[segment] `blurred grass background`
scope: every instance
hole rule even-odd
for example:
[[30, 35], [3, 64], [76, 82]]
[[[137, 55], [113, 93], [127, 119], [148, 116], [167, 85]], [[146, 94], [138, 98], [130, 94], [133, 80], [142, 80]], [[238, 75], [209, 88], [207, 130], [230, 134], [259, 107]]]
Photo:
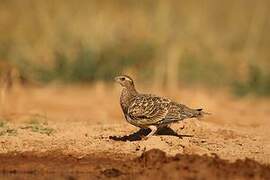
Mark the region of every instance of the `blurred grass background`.
[[210, 0], [195, 1], [171, 0], [144, 1], [122, 0], [109, 1], [105, 0], [45, 0], [1, 0], [0, 7], [0, 71], [4, 71], [9, 66], [15, 67], [24, 81], [34, 81], [46, 84], [53, 82], [68, 83], [93, 83], [97, 81], [104, 81], [111, 82], [114, 76], [123, 73], [130, 74], [137, 77], [141, 84], [149, 84], [159, 88], [164, 88], [172, 89], [185, 86], [202, 86], [210, 89], [229, 88], [235, 94], [241, 96], [249, 94], [254, 94], [262, 96], [270, 96], [270, 88], [270, 1], [266, 0], [253, 1], [249, 0], [224, 0], [220, 1]]

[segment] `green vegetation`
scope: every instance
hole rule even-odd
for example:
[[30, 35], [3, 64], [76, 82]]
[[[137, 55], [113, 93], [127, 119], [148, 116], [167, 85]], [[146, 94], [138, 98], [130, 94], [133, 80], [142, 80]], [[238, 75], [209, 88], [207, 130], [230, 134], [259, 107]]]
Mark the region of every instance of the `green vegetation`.
[[0, 136], [6, 135], [11, 136], [16, 136], [17, 134], [17, 130], [15, 129], [10, 128], [4, 120], [0, 120]]
[[270, 73], [262, 71], [258, 66], [254, 65], [250, 65], [249, 68], [247, 79], [248, 80], [244, 81], [235, 80], [233, 84], [232, 83], [234, 92], [236, 95], [243, 96], [252, 93], [261, 96], [270, 96]]
[[212, 86], [221, 86], [227, 84], [228, 84], [228, 73], [224, 66], [216, 61], [213, 60], [209, 58], [210, 59], [198, 59], [200, 58], [193, 55], [188, 55], [183, 58], [183, 59], [179, 64], [179, 68], [178, 75], [179, 79], [188, 85], [191, 85], [198, 84], [211, 87]]
[[[263, 66], [269, 66], [270, 26], [268, 22], [269, 0], [253, 1], [232, 0], [220, 1], [206, 0], [202, 2], [181, 0], [177, 1], [173, 0], [143, 1], [109, 1], [105, 3], [97, 0], [82, 0], [78, 3], [74, 0], [62, 0], [45, 2], [32, 0], [26, 3], [17, 0], [13, 1], [4, 1], [0, 6], [1, 18], [0, 39], [0, 62], [5, 61], [13, 65], [17, 66], [23, 78], [30, 81], [35, 80], [45, 84], [53, 82], [68, 83], [93, 83], [97, 81], [104, 81], [111, 82], [114, 76], [126, 72], [132, 72], [146, 84], [150, 84], [151, 80], [164, 84], [180, 82], [188, 86], [197, 84], [211, 88], [222, 87], [231, 88], [236, 95], [242, 96], [250, 94], [255, 94], [263, 96], [269, 96], [269, 68], [262, 69]], [[247, 72], [242, 72], [242, 66], [246, 66], [250, 63], [249, 59], [254, 63]], [[242, 78], [237, 78], [240, 73]]]
[[1, 121], [0, 122], [0, 128], [3, 128], [5, 126], [5, 122]]
[[[156, 46], [148, 43], [141, 43], [124, 49], [120, 47], [112, 47], [105, 49], [98, 53], [96, 53], [87, 48], [81, 48], [73, 59], [67, 56], [63, 53], [56, 53], [54, 63], [52, 67], [49, 67], [37, 64], [26, 64], [28, 62], [20, 63], [23, 73], [26, 69], [23, 67], [27, 66], [27, 74], [33, 75], [25, 78], [28, 79], [34, 77], [39, 81], [45, 83], [56, 81], [64, 83], [92, 83], [100, 80], [109, 82], [113, 82], [112, 78], [127, 69], [131, 69], [138, 74], [139, 78], [153, 78], [154, 67], [151, 67], [154, 63], [153, 59], [157, 50]], [[237, 74], [237, 70], [233, 69], [215, 60], [210, 55], [209, 57], [187, 54], [179, 60], [177, 77], [180, 82], [190, 86], [198, 84], [202, 86], [214, 88], [217, 87], [230, 87], [235, 95], [240, 96], [244, 96], [249, 94], [253, 94], [261, 96], [270, 96], [270, 74], [267, 70], [264, 70], [257, 65], [249, 65], [248, 72], [245, 79], [240, 80], [233, 74]], [[42, 132], [43, 130], [36, 127], [31, 127], [34, 132], [38, 131]]]
[[0, 131], [0, 136], [6, 135], [11, 136], [16, 136], [17, 134], [17, 130], [15, 129], [7, 128], [5, 129]]
[[53, 128], [47, 127], [47, 123], [45, 122], [41, 123], [39, 119], [35, 118], [31, 119], [28, 123], [29, 125], [21, 127], [21, 129], [27, 129], [31, 130], [31, 131], [36, 133], [45, 134], [49, 136], [53, 134], [56, 131]]
[[145, 72], [149, 67], [149, 63], [153, 57], [154, 53], [154, 49], [153, 45], [146, 43], [141, 43], [139, 44], [131, 45], [131, 47], [111, 47], [104, 49], [100, 52], [94, 52], [88, 48], [81, 48], [73, 59], [69, 57], [63, 53], [56, 53], [54, 62], [53, 67], [48, 67], [41, 65], [33, 65], [33, 71], [37, 78], [41, 81], [46, 83], [54, 80], [58, 80], [64, 82], [72, 83], [83, 82], [92, 82], [97, 80], [112, 81], [112, 78], [120, 73], [125, 69], [131, 68], [135, 68], [139, 69], [139, 72]]

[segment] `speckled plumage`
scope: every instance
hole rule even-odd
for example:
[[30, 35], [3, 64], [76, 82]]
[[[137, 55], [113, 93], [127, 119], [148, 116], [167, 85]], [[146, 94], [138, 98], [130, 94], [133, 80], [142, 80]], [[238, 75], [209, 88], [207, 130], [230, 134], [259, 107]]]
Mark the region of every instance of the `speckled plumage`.
[[155, 133], [156, 130], [160, 127], [175, 122], [183, 120], [187, 118], [200, 118], [205, 113], [200, 109], [192, 109], [182, 104], [177, 103], [170, 100], [170, 99], [149, 94], [141, 94], [136, 91], [135, 86], [133, 80], [129, 76], [123, 75], [124, 76], [119, 76], [115, 78], [118, 83], [120, 83], [123, 88], [120, 98], [120, 104], [126, 119], [129, 123], [135, 126], [142, 128], [149, 128], [153, 131], [147, 136], [150, 136]]

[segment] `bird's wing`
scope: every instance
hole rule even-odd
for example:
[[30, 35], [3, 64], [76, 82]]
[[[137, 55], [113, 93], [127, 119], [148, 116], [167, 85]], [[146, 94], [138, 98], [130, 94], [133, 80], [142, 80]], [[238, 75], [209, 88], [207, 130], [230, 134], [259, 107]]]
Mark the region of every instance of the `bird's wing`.
[[174, 103], [176, 102], [172, 102], [171, 101], [169, 110], [165, 118], [166, 123], [167, 122], [170, 122], [182, 120], [188, 118], [190, 118], [198, 116], [200, 113], [200, 109], [192, 109], [182, 104]]
[[137, 97], [136, 97], [131, 105], [128, 109], [128, 114], [131, 119], [138, 122], [138, 123], [147, 125], [148, 124], [156, 124], [160, 121], [163, 120], [168, 112], [168, 109], [170, 101], [169, 99], [159, 97], [150, 95], [142, 95]]

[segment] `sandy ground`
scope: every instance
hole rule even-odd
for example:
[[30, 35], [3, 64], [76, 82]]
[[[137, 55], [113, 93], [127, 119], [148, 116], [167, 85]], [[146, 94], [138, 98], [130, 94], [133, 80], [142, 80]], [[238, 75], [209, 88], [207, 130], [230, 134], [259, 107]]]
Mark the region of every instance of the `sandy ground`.
[[[124, 160], [125, 164], [129, 159], [133, 162], [144, 153], [152, 149], [158, 149], [165, 152], [167, 156], [172, 157], [178, 154], [187, 156], [187, 161], [195, 155], [201, 155], [196, 158], [200, 163], [200, 158], [207, 156], [211, 162], [218, 157], [229, 162], [234, 162], [238, 159], [244, 159], [248, 158], [262, 164], [270, 164], [270, 135], [269, 126], [270, 104], [269, 99], [260, 99], [252, 97], [237, 99], [225, 93], [211, 92], [198, 89], [187, 89], [177, 93], [173, 91], [169, 92], [155, 91], [150, 89], [144, 92], [150, 91], [153, 93], [169, 97], [192, 107], [202, 107], [213, 114], [200, 121], [194, 119], [171, 125], [170, 128], [160, 130], [158, 134], [145, 141], [140, 140], [141, 135], [146, 135], [148, 130], [142, 131], [125, 122], [121, 113], [119, 102], [120, 89], [113, 87], [108, 88], [101, 85], [93, 87], [58, 87], [38, 88], [16, 89], [8, 94], [2, 107], [2, 118], [0, 122], [0, 159], [5, 163], [0, 166], [2, 172], [30, 172], [34, 171], [43, 172], [38, 166], [17, 165], [22, 160], [20, 155], [25, 158], [24, 162], [30, 162], [36, 157], [45, 157], [53, 159], [55, 153], [61, 157], [70, 157], [80, 160], [99, 161], [104, 163], [110, 159], [111, 168], [115, 167], [118, 161]], [[136, 175], [134, 171], [119, 169], [126, 173]], [[7, 179], [16, 179], [16, 176], [2, 175]], [[102, 174], [103, 169], [96, 164], [95, 168]], [[148, 173], [155, 173], [150, 170], [144, 172], [145, 176], [140, 178], [146, 178]], [[122, 176], [118, 174], [117, 178], [130, 178], [134, 176]], [[261, 179], [267, 178], [265, 174], [256, 178]], [[118, 172], [118, 170], [112, 170], [109, 174]], [[94, 160], [88, 157], [99, 157]], [[209, 168], [210, 175], [213, 169]], [[84, 167], [77, 172], [83, 171]], [[29, 175], [26, 179], [33, 177]], [[165, 165], [161, 167], [166, 169]]]

